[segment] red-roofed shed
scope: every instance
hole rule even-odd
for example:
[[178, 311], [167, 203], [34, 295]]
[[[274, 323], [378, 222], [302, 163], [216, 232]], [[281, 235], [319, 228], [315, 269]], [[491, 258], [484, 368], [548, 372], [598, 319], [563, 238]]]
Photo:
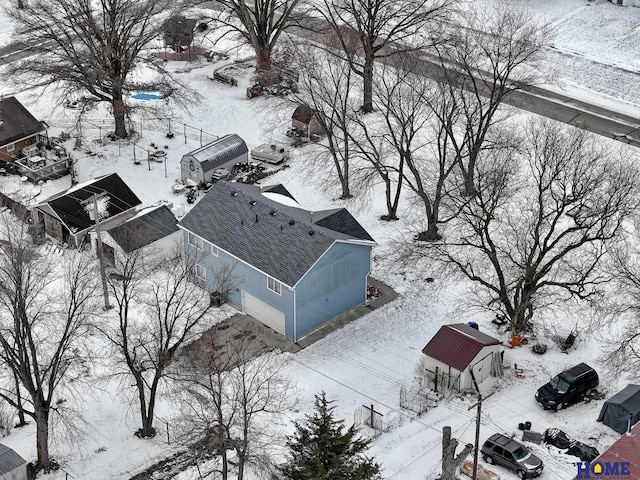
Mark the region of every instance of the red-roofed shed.
[[496, 376], [501, 370], [497, 365], [502, 362], [502, 356], [504, 349], [501, 341], [486, 334], [466, 324], [443, 325], [436, 334], [423, 349], [424, 356], [424, 367], [433, 383], [431, 387], [441, 391], [445, 391], [451, 388], [461, 391], [469, 390], [474, 388], [469, 368], [472, 368], [477, 382], [480, 383], [491, 376]]

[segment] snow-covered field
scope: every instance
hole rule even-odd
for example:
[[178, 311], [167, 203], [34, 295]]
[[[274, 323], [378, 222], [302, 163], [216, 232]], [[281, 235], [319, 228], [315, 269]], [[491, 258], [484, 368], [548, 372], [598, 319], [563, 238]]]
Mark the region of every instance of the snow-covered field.
[[[359, 407], [372, 403], [390, 429], [375, 439], [371, 452], [383, 465], [385, 479], [434, 479], [439, 471], [442, 427], [449, 424], [462, 444], [475, 441], [475, 410], [468, 411], [476, 397], [452, 397], [418, 418], [398, 407], [400, 385], [411, 383], [423, 347], [443, 323], [477, 321], [483, 331], [507, 341], [506, 335], [497, 331], [487, 315], [463, 315], [455, 308], [464, 285], [449, 285], [437, 277], [434, 285], [423, 281], [430, 273], [396, 266], [390, 254], [392, 240], [408, 232], [405, 220], [390, 224], [377, 220], [384, 211], [383, 197], [374, 195], [364, 207], [360, 200], [340, 201], [328, 197], [304, 174], [305, 148], [294, 150], [291, 166], [268, 179], [268, 183], [283, 183], [303, 206], [311, 210], [341, 206], [348, 207], [377, 241], [373, 275], [388, 283], [401, 294], [399, 299], [338, 330], [295, 355], [287, 373], [296, 381], [300, 398], [298, 412], [289, 415], [293, 421], [311, 408], [314, 393], [324, 390], [337, 405], [337, 414], [350, 421]], [[86, 143], [76, 155], [79, 181], [116, 171], [146, 204], [164, 201], [187, 206], [184, 197], [173, 194], [170, 187], [179, 175], [179, 160], [184, 153], [200, 146], [200, 128], [205, 142], [213, 135], [238, 133], [250, 146], [281, 139], [290, 110], [267, 100], [247, 101], [245, 94], [249, 71], [240, 87], [232, 87], [209, 80], [214, 65], [203, 62], [198, 68], [174, 61], [167, 66], [203, 96], [188, 112], [171, 111], [173, 138], [167, 140], [168, 121], [137, 123], [140, 134], [138, 157], [153, 143], [167, 148], [167, 163], [133, 163], [133, 145], [92, 142], [109, 130], [108, 113], [99, 109], [91, 113], [84, 127]], [[548, 65], [559, 72], [557, 87], [576, 92], [608, 106], [621, 101], [626, 111], [640, 115], [640, 9], [574, 0], [516, 1], [532, 10], [540, 19], [554, 23], [557, 33], [555, 47], [547, 56]], [[505, 363], [524, 367], [524, 375], [519, 379], [508, 369], [504, 378], [482, 384], [483, 393], [496, 393], [483, 404], [481, 440], [496, 432], [517, 433], [518, 422], [531, 421], [536, 432], [556, 426], [578, 439], [604, 450], [618, 437], [614, 431], [595, 421], [603, 401], [576, 406], [552, 415], [536, 405], [532, 394], [552, 375], [583, 360], [601, 371], [599, 340], [584, 335], [568, 355], [554, 348], [543, 356], [535, 356], [528, 347], [507, 350]], [[138, 427], [137, 411], [125, 402], [115, 382], [90, 381], [76, 399], [86, 420], [80, 441], [55, 440], [51, 448], [64, 470], [42, 477], [50, 480], [68, 478], [98, 480], [130, 478], [132, 474], [177, 448], [162, 435], [152, 440], [140, 440], [132, 435]], [[53, 133], [72, 127], [75, 111], [57, 107], [50, 95], [40, 96], [38, 91], [16, 92], [16, 96], [37, 117], [48, 121]], [[546, 462], [542, 479], [571, 479], [576, 473], [572, 460], [538, 445], [531, 448]], [[32, 424], [1, 440], [29, 460], [35, 459], [35, 428]], [[44, 184], [36, 202], [68, 186], [68, 178]], [[558, 332], [568, 334], [580, 312], [567, 312], [567, 317], [556, 319]], [[626, 385], [626, 379], [601, 377], [602, 388], [611, 394]], [[29, 190], [28, 195], [37, 194], [15, 178], [3, 178], [2, 191]], [[0, 46], [9, 42], [10, 24], [4, 15], [0, 17]], [[164, 401], [160, 406], [159, 417], [170, 419], [170, 406]], [[179, 476], [183, 480], [199, 478], [196, 471]], [[6, 86], [0, 77], [0, 93], [15, 91]], [[512, 478], [512, 474], [498, 467], [501, 478]], [[251, 52], [240, 48], [235, 53], [240, 59]], [[8, 5], [11, 0], [0, 0], [0, 4]]]

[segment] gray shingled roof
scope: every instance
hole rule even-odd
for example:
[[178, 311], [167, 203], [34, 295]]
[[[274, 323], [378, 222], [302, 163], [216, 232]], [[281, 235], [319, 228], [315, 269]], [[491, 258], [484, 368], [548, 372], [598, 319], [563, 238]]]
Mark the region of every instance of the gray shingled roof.
[[314, 213], [313, 218], [314, 224], [320, 226], [339, 232], [343, 233], [358, 239], [369, 241], [375, 241], [368, 233], [346, 209], [341, 208], [339, 209], [328, 210]]
[[177, 226], [177, 219], [165, 204], [144, 211], [107, 231], [124, 252], [129, 253], [150, 244], [179, 230]]
[[289, 286], [294, 286], [311, 267], [336, 240], [363, 240], [361, 238], [314, 224], [312, 213], [303, 209], [284, 205], [261, 194], [261, 189], [257, 186], [226, 182], [217, 182], [208, 192], [179, 223], [183, 227]]
[[0, 444], [0, 475], [3, 475], [14, 470], [18, 467], [25, 464], [26, 462], [21, 456], [12, 449], [3, 444]]
[[283, 195], [297, 202], [297, 201], [289, 191], [281, 184], [275, 184], [277, 185], [266, 186], [261, 188], [261, 192], [265, 193], [267, 192], [271, 193], [275, 193]]
[[228, 134], [188, 154], [194, 157], [201, 165], [205, 172], [217, 168], [227, 162], [239, 156], [248, 152], [246, 142], [236, 134]]

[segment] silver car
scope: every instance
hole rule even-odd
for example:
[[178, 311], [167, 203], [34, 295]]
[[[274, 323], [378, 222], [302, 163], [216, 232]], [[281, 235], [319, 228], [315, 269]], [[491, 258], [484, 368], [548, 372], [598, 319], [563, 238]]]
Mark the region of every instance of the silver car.
[[539, 476], [542, 472], [544, 467], [541, 459], [534, 455], [521, 443], [511, 438], [501, 434], [495, 434], [485, 441], [481, 449], [481, 453], [486, 463], [500, 465], [515, 472], [521, 478], [531, 478]]

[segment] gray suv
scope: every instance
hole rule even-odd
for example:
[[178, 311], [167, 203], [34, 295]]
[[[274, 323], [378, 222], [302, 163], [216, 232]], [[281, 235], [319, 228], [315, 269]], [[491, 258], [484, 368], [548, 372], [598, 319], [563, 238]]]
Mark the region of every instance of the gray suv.
[[495, 434], [485, 441], [481, 449], [482, 455], [486, 463], [500, 465], [515, 472], [521, 478], [531, 478], [539, 476], [543, 470], [543, 463], [541, 459], [532, 454], [524, 445], [513, 439], [501, 434]]

